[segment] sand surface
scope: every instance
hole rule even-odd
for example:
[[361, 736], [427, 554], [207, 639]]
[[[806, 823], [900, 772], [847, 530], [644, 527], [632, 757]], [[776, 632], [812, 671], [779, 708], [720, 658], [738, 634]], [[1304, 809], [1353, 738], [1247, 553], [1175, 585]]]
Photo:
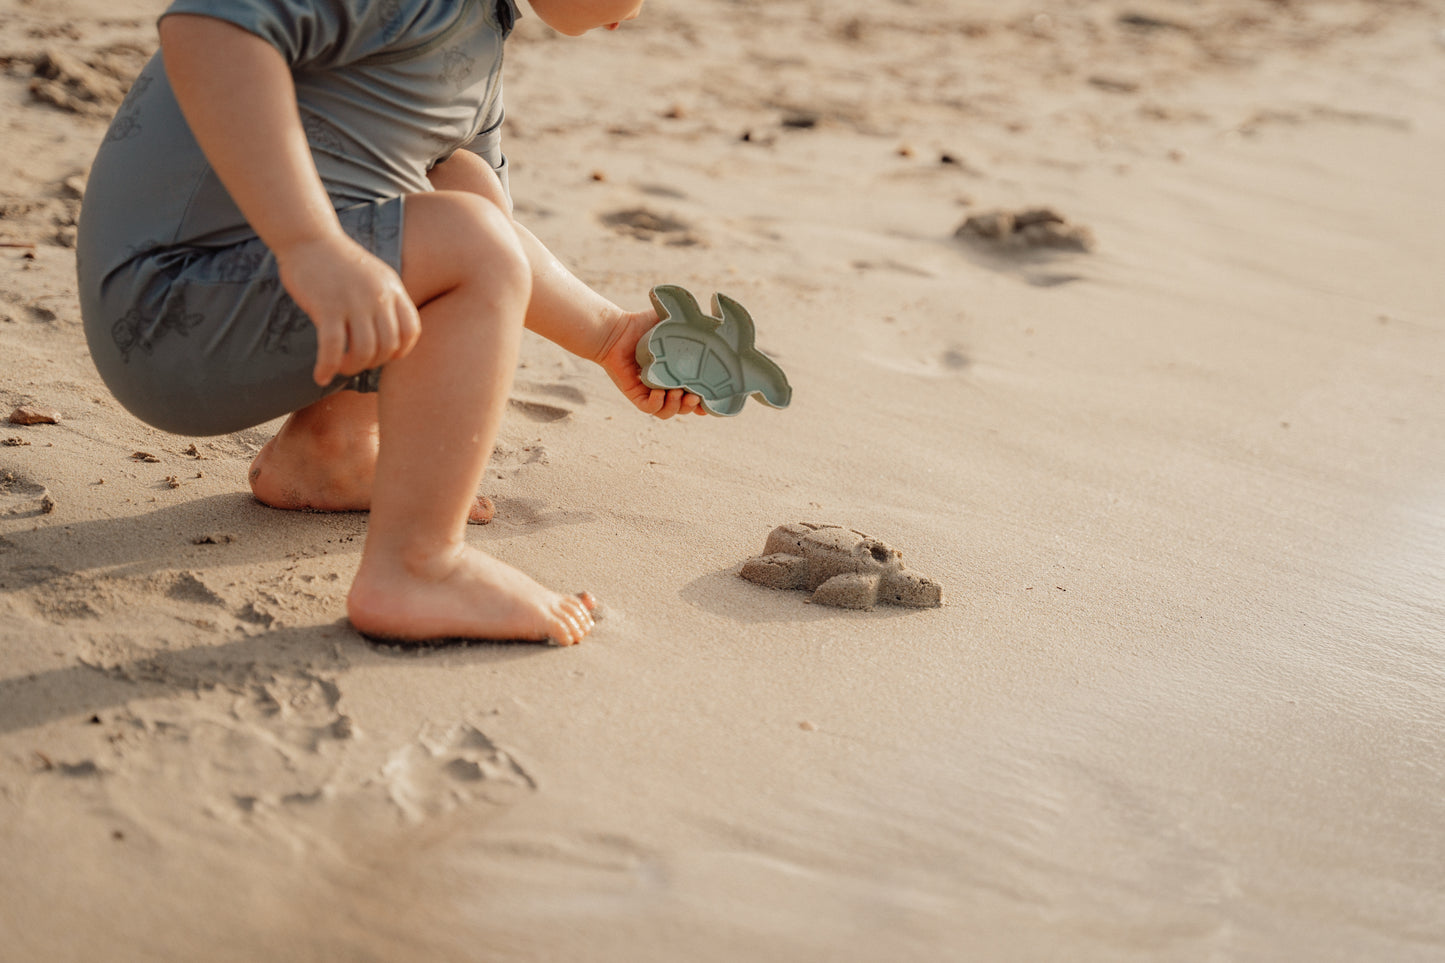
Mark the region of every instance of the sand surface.
[[[519, 215], [590, 283], [632, 308], [660, 281], [737, 298], [795, 389], [790, 408], [657, 424], [635, 413], [598, 371], [531, 339], [486, 486], [499, 512], [471, 541], [559, 588], [592, 589], [608, 616], [584, 646], [481, 645], [415, 654], [369, 645], [343, 619], [366, 517], [276, 513], [248, 497], [245, 468], [274, 425], [219, 438], [168, 437], [134, 421], [108, 397], [85, 353], [72, 274], [75, 199], [117, 93], [153, 46], [158, 0], [0, 0], [0, 405], [56, 409], [59, 424], [0, 425], [0, 954], [3, 961], [1441, 960], [1445, 953], [1445, 6], [1429, 0], [1007, 0], [655, 0], [623, 31], [567, 41], [528, 16], [509, 47], [507, 147]], [[944, 608], [830, 609], [737, 577], [778, 524], [840, 524], [881, 538], [949, 593]], [[971, 215], [1051, 209], [1090, 250], [954, 237]]]

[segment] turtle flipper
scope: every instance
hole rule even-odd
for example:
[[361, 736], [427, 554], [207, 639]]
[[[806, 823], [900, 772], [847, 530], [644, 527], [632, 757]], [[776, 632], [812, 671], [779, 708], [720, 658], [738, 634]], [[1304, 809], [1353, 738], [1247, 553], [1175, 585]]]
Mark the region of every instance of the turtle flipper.
[[741, 355], [755, 350], [756, 328], [750, 314], [742, 305], [731, 298], [720, 293], [715, 293], [712, 297], [712, 313], [720, 319], [720, 326], [718, 332], [729, 345]]
[[713, 311], [723, 319], [718, 333], [736, 349], [743, 371], [743, 393], [750, 394], [772, 407], [782, 409], [790, 403], [792, 390], [787, 378], [778, 365], [755, 347], [756, 327], [748, 311], [736, 301], [717, 292], [713, 297]]
[[808, 564], [806, 559], [800, 556], [779, 552], [751, 558], [744, 565], [740, 573], [743, 578], [763, 586], [778, 589], [800, 589], [806, 587], [808, 580]]
[[879, 591], [882, 580], [881, 574], [876, 572], [848, 572], [833, 576], [821, 584], [810, 598], [811, 602], [849, 609], [870, 609], [879, 601]]
[[721, 323], [720, 319], [710, 317], [704, 313], [696, 298], [685, 288], [678, 285], [663, 284], [654, 286], [650, 293], [650, 298], [663, 323], [676, 322], [705, 329], [709, 326], [715, 327]]

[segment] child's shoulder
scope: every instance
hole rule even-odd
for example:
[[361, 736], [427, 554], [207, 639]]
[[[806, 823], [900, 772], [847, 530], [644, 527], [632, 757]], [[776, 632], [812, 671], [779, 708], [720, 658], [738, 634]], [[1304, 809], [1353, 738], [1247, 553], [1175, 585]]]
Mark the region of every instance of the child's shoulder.
[[[380, 57], [403, 57], [438, 44], [469, 22], [506, 30], [516, 13], [511, 0], [174, 0], [161, 17], [177, 13], [196, 14], [228, 21], [261, 37], [277, 47], [293, 66], [331, 66]], [[497, 23], [505, 8], [506, 24]]]

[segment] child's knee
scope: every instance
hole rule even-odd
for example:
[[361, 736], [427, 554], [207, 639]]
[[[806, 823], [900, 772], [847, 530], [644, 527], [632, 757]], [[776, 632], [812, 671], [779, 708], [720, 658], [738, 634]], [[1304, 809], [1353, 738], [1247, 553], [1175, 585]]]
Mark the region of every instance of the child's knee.
[[467, 227], [463, 235], [467, 248], [477, 252], [477, 256], [472, 260], [476, 271], [489, 284], [519, 285], [530, 291], [532, 273], [530, 263], [515, 227], [509, 216], [490, 201], [477, 195], [463, 192], [451, 196], [462, 208]]
[[409, 198], [406, 248], [403, 258], [404, 280], [410, 266], [417, 273], [425, 272], [446, 287], [467, 283], [484, 282], [492, 291], [517, 290], [524, 299], [530, 295], [531, 266], [514, 225], [508, 216], [489, 200], [469, 192], [447, 191]]

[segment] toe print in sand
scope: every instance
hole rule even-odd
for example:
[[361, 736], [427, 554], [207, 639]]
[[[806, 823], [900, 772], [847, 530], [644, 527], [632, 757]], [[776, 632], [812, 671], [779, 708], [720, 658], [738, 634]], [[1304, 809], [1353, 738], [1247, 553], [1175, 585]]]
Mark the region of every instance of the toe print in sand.
[[536, 782], [505, 748], [498, 745], [475, 725], [463, 723], [448, 729], [427, 725], [415, 742], [394, 752], [384, 767], [382, 775], [392, 802], [410, 821], [420, 821], [477, 801], [503, 803], [536, 788]]

